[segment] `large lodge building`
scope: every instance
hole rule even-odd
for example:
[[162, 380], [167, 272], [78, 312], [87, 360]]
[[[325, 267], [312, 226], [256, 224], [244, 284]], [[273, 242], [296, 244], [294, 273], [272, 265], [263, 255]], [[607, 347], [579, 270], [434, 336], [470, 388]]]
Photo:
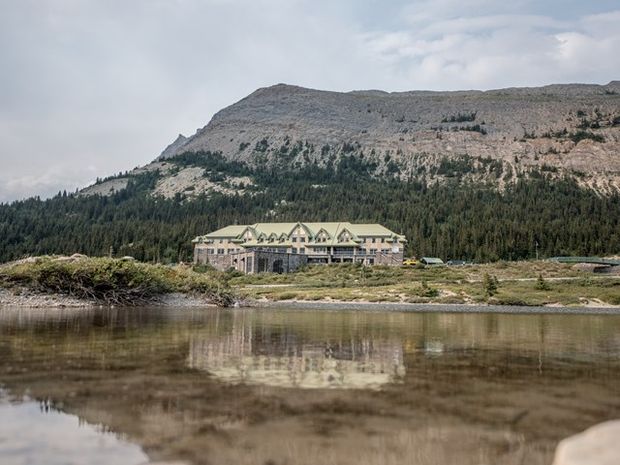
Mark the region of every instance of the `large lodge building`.
[[305, 264], [352, 263], [394, 265], [402, 264], [406, 238], [378, 224], [354, 224], [346, 222], [299, 223], [259, 223], [251, 225], [231, 225], [194, 239], [194, 262], [198, 264], [210, 264], [220, 270], [234, 268], [245, 273], [270, 272], [290, 272]]

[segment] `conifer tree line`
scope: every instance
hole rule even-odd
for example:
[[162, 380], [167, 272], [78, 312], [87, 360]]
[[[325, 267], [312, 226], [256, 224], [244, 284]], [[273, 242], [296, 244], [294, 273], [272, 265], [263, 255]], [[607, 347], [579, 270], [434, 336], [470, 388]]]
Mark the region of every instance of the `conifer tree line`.
[[534, 258], [536, 243], [541, 257], [560, 255], [600, 255], [620, 253], [620, 199], [618, 195], [602, 196], [593, 191], [580, 188], [573, 179], [552, 179], [544, 175], [522, 180], [500, 192], [492, 186], [467, 184], [455, 178], [446, 183], [430, 185], [419, 179], [403, 180], [373, 176], [373, 165], [353, 156], [331, 161], [326, 166], [308, 165], [301, 167], [274, 164], [254, 167], [227, 161], [216, 154], [184, 154], [170, 161], [179, 166], [201, 166], [207, 168], [206, 177], [223, 179], [227, 175], [248, 175], [254, 184], [245, 188], [242, 194], [227, 195], [219, 193], [190, 197], [178, 195], [170, 200], [150, 195], [160, 174], [155, 171], [131, 177], [127, 188], [110, 196], [84, 196], [60, 194], [48, 200], [32, 199], [0, 205], [0, 261], [7, 261], [31, 255], [84, 253], [90, 255], [132, 256], [140, 260], [167, 263], [192, 260], [192, 238], [230, 224], [248, 224], [273, 221], [332, 221], [377, 222], [408, 237], [407, 255], [471, 260], [478, 262]]

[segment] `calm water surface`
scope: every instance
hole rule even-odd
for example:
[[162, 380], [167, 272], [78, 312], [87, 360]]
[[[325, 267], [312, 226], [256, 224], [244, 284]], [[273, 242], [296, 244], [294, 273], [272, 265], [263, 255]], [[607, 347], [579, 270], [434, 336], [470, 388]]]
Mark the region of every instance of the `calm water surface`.
[[200, 464], [437, 464], [550, 464], [557, 441], [601, 421], [620, 417], [620, 315], [543, 315], [424, 313], [274, 309], [207, 310], [142, 308], [105, 310], [0, 310], [0, 464], [77, 463], [137, 464], [159, 460], [180, 460]]

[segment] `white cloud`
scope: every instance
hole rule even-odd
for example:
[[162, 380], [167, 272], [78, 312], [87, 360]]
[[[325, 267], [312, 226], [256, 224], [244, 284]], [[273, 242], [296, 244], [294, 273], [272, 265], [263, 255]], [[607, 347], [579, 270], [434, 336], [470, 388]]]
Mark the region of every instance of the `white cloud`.
[[35, 195], [39, 195], [45, 198], [56, 194], [65, 190], [69, 192], [76, 190], [67, 187], [80, 185], [87, 179], [94, 183], [97, 176], [91, 166], [77, 172], [70, 171], [64, 167], [49, 167], [43, 173], [31, 174], [26, 174], [21, 176], [4, 179], [0, 186], [0, 202], [7, 202], [24, 199]]
[[[521, 14], [490, 14], [482, 16], [462, 16], [454, 19], [454, 10], [447, 7], [456, 3], [449, 0], [443, 0], [438, 3], [426, 4], [427, 11], [418, 4], [417, 14], [409, 16], [410, 26], [404, 29], [376, 32], [362, 35], [361, 40], [369, 53], [377, 62], [388, 66], [387, 74], [400, 77], [400, 82], [393, 83], [398, 87], [440, 89], [477, 88], [485, 89], [509, 86], [540, 85], [567, 82], [593, 82], [606, 83], [620, 74], [620, 61], [616, 59], [620, 38], [620, 29], [611, 25], [617, 25], [619, 14], [615, 12], [587, 16], [570, 20], [558, 20], [548, 16]], [[425, 21], [435, 14], [435, 22]], [[442, 16], [439, 7], [445, 8]]]

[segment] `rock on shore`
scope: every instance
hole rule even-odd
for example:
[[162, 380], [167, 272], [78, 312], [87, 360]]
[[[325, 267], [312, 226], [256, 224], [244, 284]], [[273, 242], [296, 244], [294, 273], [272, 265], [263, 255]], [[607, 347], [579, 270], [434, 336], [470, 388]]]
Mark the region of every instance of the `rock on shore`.
[[553, 465], [616, 465], [620, 464], [620, 420], [615, 420], [602, 423], [594, 426], [578, 434], [565, 439], [557, 447]]

